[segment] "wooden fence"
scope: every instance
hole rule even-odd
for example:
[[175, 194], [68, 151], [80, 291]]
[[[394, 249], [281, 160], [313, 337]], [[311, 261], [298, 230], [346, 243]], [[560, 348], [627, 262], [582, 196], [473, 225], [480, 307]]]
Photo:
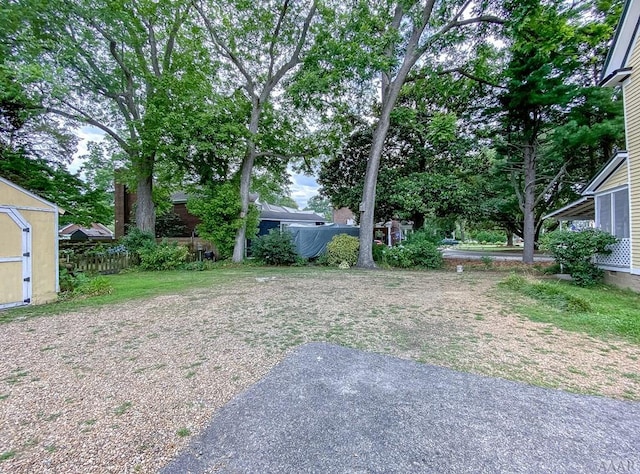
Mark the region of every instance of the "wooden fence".
[[109, 255], [80, 255], [63, 258], [72, 271], [79, 271], [92, 274], [108, 274], [117, 273], [122, 270], [128, 268], [131, 262], [128, 253], [118, 253]]

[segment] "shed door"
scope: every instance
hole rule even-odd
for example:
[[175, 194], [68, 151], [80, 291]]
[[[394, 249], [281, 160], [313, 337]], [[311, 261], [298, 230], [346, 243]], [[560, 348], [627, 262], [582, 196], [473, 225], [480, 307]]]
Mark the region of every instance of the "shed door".
[[32, 287], [31, 276], [31, 227], [17, 210], [5, 207], [0, 207], [0, 309], [30, 303]]

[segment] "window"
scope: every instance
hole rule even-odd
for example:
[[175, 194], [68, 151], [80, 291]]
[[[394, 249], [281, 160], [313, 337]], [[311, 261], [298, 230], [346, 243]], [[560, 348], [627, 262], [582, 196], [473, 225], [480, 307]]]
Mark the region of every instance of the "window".
[[628, 238], [630, 234], [629, 225], [628, 191], [627, 188], [613, 192], [596, 196], [596, 225], [601, 229], [614, 235], [619, 238]]

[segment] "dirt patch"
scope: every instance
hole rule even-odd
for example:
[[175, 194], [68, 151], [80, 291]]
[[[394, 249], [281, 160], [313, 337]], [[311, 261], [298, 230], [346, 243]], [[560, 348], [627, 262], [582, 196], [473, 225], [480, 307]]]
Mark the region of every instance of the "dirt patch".
[[262, 274], [258, 268], [253, 275], [230, 276], [228, 284], [85, 312], [3, 324], [0, 339], [3, 355], [0, 365], [0, 456], [0, 472], [154, 472], [185, 447], [191, 434], [197, 433], [221, 405], [259, 379], [292, 348], [306, 342], [325, 341], [463, 370], [587, 393], [596, 393], [619, 398], [640, 398], [639, 347], [625, 342], [603, 341], [532, 322], [513, 314], [492, 295], [503, 274], [488, 272], [313, 271], [302, 274]]

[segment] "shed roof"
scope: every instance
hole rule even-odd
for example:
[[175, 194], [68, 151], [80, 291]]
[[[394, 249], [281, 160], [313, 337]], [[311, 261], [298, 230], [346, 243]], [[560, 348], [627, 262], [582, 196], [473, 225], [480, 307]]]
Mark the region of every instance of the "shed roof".
[[[52, 209], [57, 210], [62, 214], [65, 212], [55, 204], [31, 192], [12, 182], [7, 179], [0, 177], [0, 182], [24, 194], [30, 198], [34, 200], [39, 204]], [[5, 204], [9, 205], [12, 203], [6, 203], [2, 202], [2, 196], [0, 196], [0, 204]]]
[[575, 220], [595, 220], [595, 204], [593, 195], [585, 196], [551, 213], [544, 216], [543, 219], [554, 218], [560, 221]]

